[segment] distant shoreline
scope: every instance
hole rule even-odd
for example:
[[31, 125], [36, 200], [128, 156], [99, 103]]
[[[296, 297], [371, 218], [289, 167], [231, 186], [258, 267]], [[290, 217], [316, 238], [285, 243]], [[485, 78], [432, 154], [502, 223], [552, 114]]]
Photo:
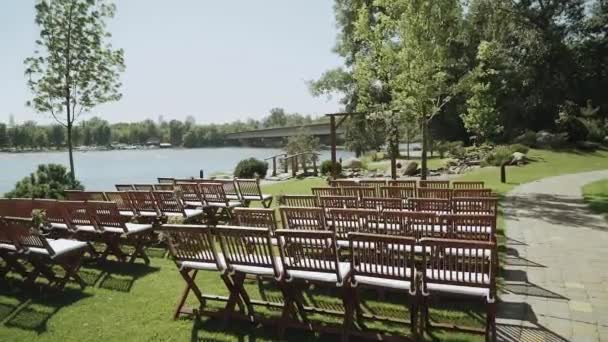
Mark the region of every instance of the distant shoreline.
[[[118, 148], [96, 147], [74, 148], [73, 152], [99, 152], [122, 151], [137, 151], [160, 150], [189, 150], [204, 149], [227, 148], [243, 148], [276, 149], [281, 149], [281, 147], [270, 147], [248, 146], [240, 146], [229, 145], [225, 146], [218, 146], [196, 147], [189, 148], [185, 147], [150, 147], [138, 146], [135, 148]], [[0, 154], [20, 154], [35, 153], [58, 152], [68, 152], [68, 148], [58, 148], [22, 149], [8, 149], [0, 149]], [[322, 146], [320, 150], [329, 150], [330, 146]], [[337, 146], [336, 150], [345, 150], [344, 146]]]

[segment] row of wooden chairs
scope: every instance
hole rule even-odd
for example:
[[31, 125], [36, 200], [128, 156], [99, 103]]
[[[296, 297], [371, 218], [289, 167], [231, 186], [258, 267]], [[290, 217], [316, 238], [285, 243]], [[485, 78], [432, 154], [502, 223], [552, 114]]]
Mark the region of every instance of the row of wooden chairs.
[[[150, 262], [145, 252], [145, 248], [152, 236], [154, 225], [150, 223], [131, 223], [132, 217], [122, 214], [116, 202], [100, 201], [63, 201], [44, 199], [0, 199], [0, 217], [18, 217], [28, 219], [32, 219], [32, 213], [36, 210], [44, 212], [45, 225], [41, 227], [54, 237], [62, 239], [84, 241], [89, 247], [87, 252], [98, 259], [105, 260], [108, 256], [113, 255], [120, 261], [134, 262], [138, 258], [143, 258], [146, 264]], [[131, 245], [134, 251], [129, 255], [123, 252], [122, 246]], [[99, 252], [94, 248], [94, 243], [103, 243], [106, 247]]]
[[337, 196], [292, 195], [284, 195], [279, 200], [280, 206], [299, 207], [315, 207], [328, 209], [333, 208], [345, 208], [356, 209], [356, 208], [384, 210], [402, 210], [426, 212], [431, 212], [443, 214], [449, 214], [453, 213], [458, 214], [487, 214], [496, 216], [497, 212], [498, 199], [494, 197], [456, 197], [449, 199], [423, 198], [410, 198], [406, 200], [398, 198], [373, 197]]
[[491, 189], [462, 189], [422, 188], [410, 187], [388, 186], [373, 187], [365, 186], [344, 186], [342, 187], [315, 187], [311, 188], [312, 194], [318, 196], [354, 196], [359, 198], [366, 197], [383, 197], [407, 199], [412, 197], [427, 198], [450, 199], [453, 197], [492, 197], [496, 196]]
[[338, 179], [329, 181], [330, 186], [335, 187], [344, 187], [363, 186], [379, 188], [383, 186], [390, 186], [416, 188], [453, 189], [484, 189], [484, 182], [480, 181], [454, 181], [450, 182], [449, 180], [396, 180], [374, 179], [363, 179], [359, 180], [353, 179]]
[[[187, 286], [175, 312], [176, 318], [181, 314], [189, 292], [194, 292], [200, 303], [200, 311], [206, 314], [205, 300], [218, 297], [203, 293], [194, 280], [198, 271], [216, 271], [223, 279], [230, 294], [225, 300], [226, 306], [220, 313], [226, 321], [236, 316], [235, 307], [242, 306], [247, 320], [264, 321], [255, 313], [254, 304], [273, 305], [283, 308], [278, 322], [280, 337], [286, 327], [297, 326], [320, 329], [308, 320], [308, 313], [315, 310], [304, 303], [302, 294], [303, 284], [315, 284], [336, 288], [344, 306], [341, 331], [344, 341], [348, 336], [366, 333], [353, 328], [355, 319], [363, 326], [365, 316], [360, 299], [359, 290], [366, 287], [400, 292], [409, 299], [401, 301], [409, 307], [411, 333], [415, 341], [428, 327], [430, 298], [442, 295], [464, 296], [477, 299], [487, 306], [486, 337], [495, 340], [496, 256], [496, 243], [492, 241], [480, 241], [434, 238], [422, 238], [418, 240], [412, 236], [400, 236], [362, 232], [350, 232], [345, 236], [349, 252], [348, 261], [342, 261], [338, 243], [340, 236], [333, 231], [281, 229], [272, 232], [270, 228], [230, 226], [191, 226], [165, 225], [161, 228], [167, 233], [171, 253]], [[243, 283], [248, 274], [274, 281], [283, 295], [282, 302], [272, 303], [252, 300]], [[427, 252], [417, 256], [415, 246], [422, 246]], [[369, 332], [376, 337], [377, 332]], [[374, 315], [375, 320], [382, 318]], [[275, 248], [278, 244], [278, 255]]]
[[270, 207], [273, 200], [273, 196], [269, 194], [264, 194], [261, 189], [259, 178], [251, 179], [243, 179], [239, 178], [229, 179], [217, 179], [195, 178], [186, 178], [182, 179], [170, 178], [158, 178], [159, 184], [167, 184], [165, 185], [184, 183], [216, 183], [222, 185], [224, 193], [229, 200], [242, 202], [244, 206], [249, 206], [251, 202], [258, 201], [266, 208]]
[[133, 190], [142, 191], [171, 191], [175, 188], [173, 184], [116, 184], [115, 187], [117, 191], [135, 191]]
[[[72, 279], [84, 289], [85, 283], [78, 274], [87, 245], [86, 243], [67, 239], [55, 239], [47, 238], [35, 224], [31, 218], [25, 218], [0, 215], [0, 257], [4, 262], [5, 268], [0, 271], [0, 276], [4, 277], [5, 274], [12, 271], [21, 275], [26, 285], [33, 285], [40, 276], [48, 279], [49, 285], [58, 289], [63, 289], [67, 282]], [[59, 275], [54, 269], [55, 264], [63, 269], [63, 275]]]

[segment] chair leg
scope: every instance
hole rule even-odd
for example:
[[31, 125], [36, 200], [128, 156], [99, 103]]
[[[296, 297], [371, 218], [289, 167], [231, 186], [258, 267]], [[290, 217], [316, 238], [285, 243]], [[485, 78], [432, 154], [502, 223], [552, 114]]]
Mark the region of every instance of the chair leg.
[[190, 270], [186, 269], [183, 269], [179, 271], [183, 278], [186, 282], [188, 286], [184, 291], [182, 297], [178, 303], [178, 307], [176, 308], [176, 312], [174, 316], [176, 318], [178, 317], [185, 302], [190, 290], [193, 292], [199, 301], [201, 309], [205, 306], [205, 301], [200, 290], [196, 284], [194, 280], [198, 272], [197, 270], [193, 270], [192, 276], [189, 274]]
[[[178, 301], [177, 305], [173, 316], [174, 320], [178, 319], [182, 309], [184, 305], [190, 291], [190, 285], [187, 281], [187, 283], [183, 291], [182, 290], [182, 295]], [[196, 275], [196, 269], [193, 276], [192, 275], [193, 280]]]
[[266, 200], [262, 201], [262, 204], [264, 208], [270, 208], [271, 205], [273, 201], [273, 198], [268, 199], [270, 200]]
[[365, 324], [364, 321], [363, 313], [361, 305], [360, 296], [360, 294], [357, 288], [352, 288], [353, 308], [354, 311], [356, 315], [356, 319], [359, 326], [363, 328]]
[[64, 277], [59, 280], [58, 288], [63, 289], [68, 281], [72, 279], [77, 282], [82, 289], [86, 288], [86, 284], [82, 278], [77, 273], [81, 266], [84, 251], [81, 252], [66, 258], [65, 262], [58, 264], [63, 268], [66, 273]]
[[495, 320], [496, 312], [496, 304], [497, 303], [493, 302], [491, 303], [487, 303], [486, 324], [486, 341], [491, 342], [495, 342], [496, 340], [496, 318]]
[[411, 332], [414, 340], [417, 341], [419, 338], [419, 327], [418, 318], [419, 308], [418, 306], [419, 300], [418, 296], [411, 296], [410, 294], [409, 298], [410, 302], [409, 310], [410, 308], [410, 316]]
[[[232, 289], [229, 288], [230, 292], [229, 298], [224, 310], [224, 321], [223, 323], [226, 327], [228, 323], [234, 312], [235, 307], [240, 297], [245, 292], [244, 287], [244, 282], [246, 274], [244, 273], [237, 272], [233, 278]], [[249, 297], [245, 294], [246, 301], [249, 301]]]
[[285, 331], [290, 319], [297, 319], [297, 314], [294, 309], [294, 301], [292, 293], [292, 284], [282, 281], [279, 286], [283, 295], [284, 300], [284, 304], [282, 309], [282, 313], [279, 322], [279, 328], [278, 332], [279, 338], [284, 339]]
[[129, 263], [134, 263], [137, 258], [139, 257], [143, 259], [145, 264], [148, 265], [150, 264], [150, 260], [145, 251], [146, 244], [147, 240], [147, 236], [144, 234], [137, 234], [139, 235], [133, 237], [134, 252], [132, 254], [130, 258]]
[[346, 283], [341, 290], [342, 294], [342, 299], [344, 310], [344, 314], [342, 332], [341, 340], [344, 342], [348, 342], [350, 333], [353, 323], [353, 319], [354, 313], [353, 306], [354, 308], [353, 301], [353, 289]]

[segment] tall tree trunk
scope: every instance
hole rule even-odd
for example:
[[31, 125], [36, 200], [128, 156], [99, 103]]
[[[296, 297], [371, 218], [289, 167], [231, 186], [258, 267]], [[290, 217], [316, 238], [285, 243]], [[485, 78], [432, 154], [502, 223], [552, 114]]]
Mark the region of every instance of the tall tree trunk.
[[67, 142], [69, 155], [70, 171], [70, 176], [73, 182], [74, 182], [76, 177], [75, 176], [74, 163], [73, 156], [72, 135], [72, 124], [68, 122], [67, 129]]
[[406, 137], [407, 155], [407, 159], [410, 160], [410, 132], [409, 127], [406, 131]]
[[427, 139], [428, 131], [428, 125], [426, 117], [425, 116], [422, 120], [422, 125], [421, 129], [422, 133], [422, 139], [421, 162], [421, 180], [426, 180], [428, 171], [427, 166], [427, 155], [428, 143]]

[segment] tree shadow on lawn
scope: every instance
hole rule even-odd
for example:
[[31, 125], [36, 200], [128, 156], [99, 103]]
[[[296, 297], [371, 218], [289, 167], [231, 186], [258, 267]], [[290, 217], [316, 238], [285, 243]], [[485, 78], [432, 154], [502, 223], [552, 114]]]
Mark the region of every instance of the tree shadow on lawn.
[[161, 268], [139, 263], [132, 263], [113, 261], [110, 260], [101, 262], [97, 264], [88, 265], [87, 268], [83, 268], [78, 272], [88, 286], [97, 286], [104, 289], [125, 292], [129, 292], [136, 280], [154, 272], [158, 272]]
[[90, 296], [78, 288], [73, 288], [69, 286], [60, 291], [50, 287], [45, 284], [37, 284], [36, 288], [28, 288], [19, 280], [12, 279], [10, 286], [0, 286], [0, 296], [15, 299], [18, 304], [10, 304], [0, 303], [0, 321], [4, 326], [28, 330], [41, 334], [47, 330], [47, 323], [50, 318], [60, 310]]

